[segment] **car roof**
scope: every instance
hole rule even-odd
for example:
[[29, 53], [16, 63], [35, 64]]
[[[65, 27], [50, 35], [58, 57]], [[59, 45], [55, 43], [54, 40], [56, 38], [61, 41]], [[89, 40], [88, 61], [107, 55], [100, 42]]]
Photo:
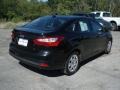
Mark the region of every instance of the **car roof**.
[[83, 16], [73, 15], [72, 15], [51, 15], [47, 17], [49, 17], [53, 16], [51, 17], [61, 18], [74, 19], [86, 18], [90, 19], [90, 17]]

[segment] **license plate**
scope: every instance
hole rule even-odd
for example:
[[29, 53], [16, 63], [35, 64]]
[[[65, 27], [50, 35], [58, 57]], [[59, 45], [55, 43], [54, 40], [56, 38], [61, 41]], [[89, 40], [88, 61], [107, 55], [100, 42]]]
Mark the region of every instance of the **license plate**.
[[28, 44], [28, 40], [20, 38], [18, 41], [18, 45], [25, 46], [26, 48]]

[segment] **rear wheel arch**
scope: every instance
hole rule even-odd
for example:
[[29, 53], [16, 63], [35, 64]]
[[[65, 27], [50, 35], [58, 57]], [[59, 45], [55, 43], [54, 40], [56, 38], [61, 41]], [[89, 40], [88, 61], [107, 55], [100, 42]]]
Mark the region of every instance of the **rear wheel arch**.
[[81, 50], [77, 48], [73, 49], [67, 54], [66, 60], [72, 53], [79, 53], [77, 54], [83, 56], [81, 54]]
[[112, 30], [114, 31], [118, 29], [117, 24], [117, 22], [115, 21], [110, 21], [110, 22], [112, 26]]
[[[80, 49], [76, 48], [74, 49], [70, 52], [68, 56], [73, 53], [75, 52], [79, 54], [78, 55], [82, 58], [80, 59], [84, 58], [82, 56], [82, 51]], [[82, 60], [81, 59], [81, 61], [82, 61]]]
[[81, 50], [79, 49], [75, 49], [71, 52], [76, 52], [80, 55], [81, 54]]
[[116, 21], [110, 21], [110, 23], [115, 23], [117, 25]]
[[113, 42], [113, 38], [112, 37], [108, 37], [107, 40]]

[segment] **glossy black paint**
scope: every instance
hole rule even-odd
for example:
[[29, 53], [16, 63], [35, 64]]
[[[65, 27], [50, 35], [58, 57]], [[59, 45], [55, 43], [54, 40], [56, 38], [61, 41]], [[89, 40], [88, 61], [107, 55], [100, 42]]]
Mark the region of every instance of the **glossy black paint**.
[[[93, 19], [85, 17], [73, 16], [57, 16], [53, 18], [66, 18], [69, 20], [60, 27], [55, 30], [49, 30], [49, 31], [33, 29], [29, 28], [25, 28], [24, 26], [17, 28], [16, 28], [12, 31], [16, 34], [15, 35], [10, 44], [9, 53], [14, 57], [23, 62], [39, 68], [44, 69], [48, 69], [52, 70], [57, 69], [63, 69], [66, 61], [68, 57], [71, 53], [75, 51], [79, 52], [82, 56], [82, 60], [88, 59], [89, 58], [99, 53], [104, 51], [106, 47], [108, 41], [111, 40], [112, 42], [112, 36], [109, 30], [104, 30], [100, 24]], [[32, 41], [36, 38], [38, 37], [53, 36], [61, 36], [61, 35], [65, 37], [58, 47], [52, 47], [38, 46], [34, 45]], [[87, 31], [83, 32], [77, 29], [76, 30], [78, 31], [70, 31], [69, 28], [70, 25], [79, 21], [83, 21], [82, 20], [86, 22], [88, 25], [90, 31]], [[21, 46], [17, 44], [19, 38], [21, 38], [28, 39], [29, 41], [28, 46], [26, 47]], [[102, 28], [101, 29], [99, 32], [99, 30], [93, 31], [94, 28], [95, 30], [95, 26], [92, 26], [92, 21]], [[39, 64], [41, 63], [46, 63], [50, 66], [46, 67], [40, 67]]]

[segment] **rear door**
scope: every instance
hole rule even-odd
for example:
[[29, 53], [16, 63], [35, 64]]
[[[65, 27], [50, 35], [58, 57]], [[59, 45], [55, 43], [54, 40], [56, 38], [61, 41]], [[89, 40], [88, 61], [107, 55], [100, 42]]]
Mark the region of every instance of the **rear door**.
[[97, 41], [96, 37], [97, 37], [95, 33], [93, 31], [92, 33], [91, 25], [89, 19], [85, 19], [87, 18], [83, 19], [80, 19], [79, 22], [80, 28], [80, 32], [81, 42], [79, 43], [81, 43], [83, 48], [82, 49], [83, 55], [82, 53], [83, 57], [84, 59], [85, 57], [85, 59], [94, 55], [96, 51], [96, 48], [98, 48], [97, 44], [96, 40]]

